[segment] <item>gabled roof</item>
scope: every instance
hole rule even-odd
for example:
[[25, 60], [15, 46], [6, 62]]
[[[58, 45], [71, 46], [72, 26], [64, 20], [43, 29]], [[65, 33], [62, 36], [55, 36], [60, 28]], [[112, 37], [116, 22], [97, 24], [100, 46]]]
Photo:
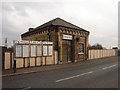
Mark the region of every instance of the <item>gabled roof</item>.
[[60, 18], [56, 18], [42, 25], [37, 27], [38, 28], [34, 28], [35, 30], [38, 29], [43, 28], [50, 25], [56, 25], [63, 26], [76, 29], [83, 29], [75, 25], [73, 25], [73, 24], [66, 21]]

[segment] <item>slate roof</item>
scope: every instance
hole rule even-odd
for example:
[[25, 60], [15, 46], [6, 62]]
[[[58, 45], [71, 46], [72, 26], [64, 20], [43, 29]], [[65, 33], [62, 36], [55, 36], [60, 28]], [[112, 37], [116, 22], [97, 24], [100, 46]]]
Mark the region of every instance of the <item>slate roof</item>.
[[46, 23], [35, 28], [34, 27], [32, 31], [28, 31], [22, 34], [21, 36], [23, 36], [27, 34], [30, 34], [31, 32], [38, 31], [43, 28], [49, 26], [53, 25], [54, 26], [61, 26], [70, 28], [84, 31], [88, 32], [90, 32], [77, 26], [64, 20], [60, 18], [56, 18]]
[[40, 26], [39, 26], [36, 28], [34, 29], [38, 29], [43, 28], [50, 25], [56, 25], [68, 27], [76, 29], [83, 29], [75, 25], [64, 20], [60, 18], [56, 18], [52, 20]]

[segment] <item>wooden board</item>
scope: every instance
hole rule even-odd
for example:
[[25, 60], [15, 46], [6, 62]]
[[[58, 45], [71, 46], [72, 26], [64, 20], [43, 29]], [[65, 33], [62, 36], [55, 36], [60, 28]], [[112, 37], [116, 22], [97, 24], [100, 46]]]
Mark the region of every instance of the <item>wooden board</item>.
[[29, 57], [30, 56], [29, 53], [29, 45], [23, 45], [23, 57]]

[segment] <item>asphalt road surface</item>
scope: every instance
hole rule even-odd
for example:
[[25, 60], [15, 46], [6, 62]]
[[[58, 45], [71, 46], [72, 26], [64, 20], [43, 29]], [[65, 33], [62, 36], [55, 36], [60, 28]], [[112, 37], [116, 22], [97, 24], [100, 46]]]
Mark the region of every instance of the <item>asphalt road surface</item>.
[[100, 59], [102, 60], [97, 60], [91, 63], [76, 65], [78, 66], [73, 66], [56, 70], [47, 71], [43, 72], [39, 72], [30, 74], [19, 75], [15, 76], [11, 76], [3, 77], [3, 85], [2, 83], [3, 88], [22, 88], [23, 90], [33, 88], [118, 88], [118, 57], [110, 57], [112, 58]]

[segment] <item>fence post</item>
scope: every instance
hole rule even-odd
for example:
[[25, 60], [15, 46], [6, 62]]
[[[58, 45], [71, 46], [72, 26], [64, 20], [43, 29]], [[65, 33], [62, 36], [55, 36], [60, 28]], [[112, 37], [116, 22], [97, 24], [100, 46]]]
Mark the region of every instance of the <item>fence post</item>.
[[14, 60], [14, 65], [13, 68], [15, 74], [16, 72], [16, 60]]

